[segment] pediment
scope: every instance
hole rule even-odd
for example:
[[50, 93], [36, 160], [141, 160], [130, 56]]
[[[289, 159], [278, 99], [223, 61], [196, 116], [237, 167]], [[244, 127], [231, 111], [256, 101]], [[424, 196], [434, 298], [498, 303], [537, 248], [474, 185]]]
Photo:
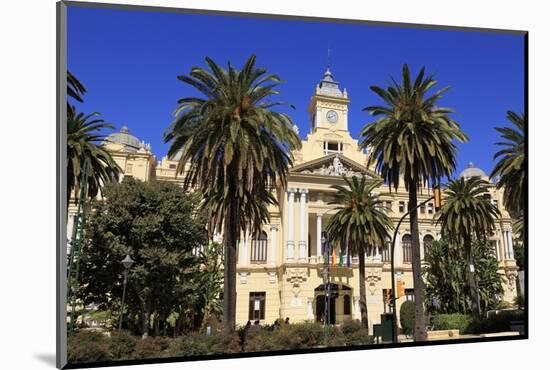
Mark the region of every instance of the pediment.
[[339, 177], [343, 176], [348, 177], [365, 175], [368, 178], [380, 178], [377, 174], [366, 167], [344, 156], [340, 153], [333, 153], [317, 159], [300, 164], [291, 168], [290, 172], [298, 174], [328, 176]]

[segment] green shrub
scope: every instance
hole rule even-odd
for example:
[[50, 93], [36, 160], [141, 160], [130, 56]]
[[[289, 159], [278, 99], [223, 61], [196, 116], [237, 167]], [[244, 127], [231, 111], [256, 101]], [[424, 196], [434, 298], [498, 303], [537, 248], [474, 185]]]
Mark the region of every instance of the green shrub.
[[240, 342], [239, 336], [234, 332], [227, 334], [222, 332], [211, 336], [207, 336], [201, 333], [192, 333], [177, 339], [175, 343], [172, 344], [168, 350], [171, 356], [190, 356], [207, 355], [229, 353], [236, 353], [241, 352], [242, 348]]
[[111, 337], [110, 341], [109, 350], [110, 354], [113, 359], [122, 360], [131, 359], [133, 353], [138, 341], [136, 337], [127, 331], [117, 331], [111, 333]]
[[110, 360], [109, 347], [109, 338], [100, 332], [86, 330], [75, 333], [68, 338], [68, 363], [86, 363]]
[[473, 334], [479, 332], [479, 323], [476, 319], [471, 316], [466, 314], [455, 313], [453, 314], [442, 314], [438, 315], [435, 326], [435, 330], [453, 330], [458, 329], [460, 334]]
[[522, 321], [525, 319], [524, 310], [508, 310], [492, 314], [488, 318], [481, 321], [480, 324], [479, 332], [484, 333], [492, 333], [510, 331], [510, 323], [513, 321]]
[[400, 321], [402, 332], [407, 335], [411, 335], [414, 331], [415, 323], [415, 310], [413, 301], [406, 301], [401, 304], [400, 310]]

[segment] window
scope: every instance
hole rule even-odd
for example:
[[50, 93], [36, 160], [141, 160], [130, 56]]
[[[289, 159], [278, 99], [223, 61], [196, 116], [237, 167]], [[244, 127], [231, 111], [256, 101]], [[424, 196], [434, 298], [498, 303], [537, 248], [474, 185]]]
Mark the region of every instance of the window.
[[131, 174], [133, 171], [133, 164], [129, 163], [126, 166], [126, 172], [127, 174]]
[[433, 214], [434, 210], [433, 205], [433, 203], [428, 203], [428, 214]]
[[426, 208], [424, 204], [422, 205], [421, 205], [420, 209], [420, 213], [423, 214], [427, 213], [426, 212]]
[[176, 169], [177, 167], [177, 165], [175, 164], [169, 164], [169, 169]]
[[433, 242], [434, 238], [429, 234], [424, 236], [423, 241], [424, 251], [424, 255], [426, 255]]
[[265, 263], [267, 256], [267, 235], [265, 231], [261, 231], [259, 238], [252, 240], [251, 253], [251, 263]]
[[382, 262], [390, 262], [391, 260], [391, 241], [387, 241], [382, 249], [382, 253], [381, 258]]
[[405, 300], [408, 301], [414, 301], [414, 289], [405, 289], [404, 294], [405, 292]]
[[342, 143], [338, 142], [325, 141], [324, 144], [324, 153], [325, 155], [333, 153], [338, 153], [342, 152]]
[[412, 260], [412, 239], [411, 235], [407, 234], [405, 235], [404, 235], [402, 239], [403, 247], [403, 261], [406, 263], [410, 263]]
[[386, 209], [387, 207], [387, 211], [392, 211], [392, 202], [390, 201], [386, 201], [385, 204]]
[[344, 295], [344, 315], [351, 315], [351, 299], [349, 295]]
[[249, 320], [265, 320], [265, 306], [266, 292], [250, 292], [249, 305]]
[[404, 201], [400, 201], [399, 204], [399, 211], [400, 213], [404, 213], [405, 211], [405, 203]]
[[498, 200], [497, 199], [493, 199], [492, 201], [494, 205], [494, 206], [498, 208]]

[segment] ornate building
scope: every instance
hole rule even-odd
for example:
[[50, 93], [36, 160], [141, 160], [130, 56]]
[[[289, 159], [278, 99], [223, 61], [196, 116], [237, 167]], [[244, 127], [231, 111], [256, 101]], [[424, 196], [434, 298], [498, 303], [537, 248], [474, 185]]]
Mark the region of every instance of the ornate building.
[[[332, 192], [331, 185], [344, 183], [342, 176], [365, 175], [371, 178], [379, 178], [374, 169], [366, 166], [368, 153], [360, 149], [348, 130], [348, 105], [350, 101], [346, 90], [341, 88], [328, 68], [317, 87], [308, 107], [311, 120], [310, 131], [303, 141], [301, 150], [295, 153], [295, 163], [292, 168], [285, 188], [275, 189], [280, 205], [270, 209], [272, 223], [263, 226], [261, 235], [241, 235], [238, 251], [237, 282], [237, 324], [244, 324], [250, 319], [272, 324], [275, 319], [288, 317], [294, 322], [305, 320], [322, 320], [325, 312], [325, 285], [322, 232], [335, 208], [329, 204]], [[177, 158], [164, 158], [158, 163], [147, 145], [132, 135], [124, 126], [120, 132], [109, 136], [104, 144], [124, 171], [125, 176], [133, 176], [144, 181], [157, 180], [182, 183], [182, 176], [176, 176]], [[343, 257], [344, 265], [336, 263], [329, 268], [330, 290], [337, 293], [330, 300], [330, 322], [340, 323], [346, 320], [360, 318], [358, 258], [354, 256]], [[379, 322], [380, 314], [391, 310], [386, 298], [391, 286], [389, 245], [375, 247], [367, 253], [366, 266], [367, 305], [371, 324]], [[499, 261], [500, 271], [505, 278], [503, 300], [511, 303], [516, 295], [516, 279], [517, 271], [512, 244], [511, 218], [503, 206], [502, 192], [494, 187], [491, 191], [491, 198], [502, 214], [490, 239], [495, 247], [495, 258]], [[395, 257], [397, 280], [404, 283], [406, 295], [398, 300], [398, 311], [401, 303], [414, 297], [411, 261], [411, 240], [409, 225], [405, 221], [397, 234]], [[419, 208], [419, 224], [422, 257], [433, 241], [439, 239], [441, 233], [434, 223], [435, 205], [431, 202]], [[408, 193], [401, 187], [384, 201], [395, 224], [407, 209]], [[459, 176], [478, 176], [488, 179], [485, 172], [471, 164]], [[418, 197], [419, 203], [431, 196], [431, 189], [423, 188]], [[388, 192], [386, 187], [381, 192]]]

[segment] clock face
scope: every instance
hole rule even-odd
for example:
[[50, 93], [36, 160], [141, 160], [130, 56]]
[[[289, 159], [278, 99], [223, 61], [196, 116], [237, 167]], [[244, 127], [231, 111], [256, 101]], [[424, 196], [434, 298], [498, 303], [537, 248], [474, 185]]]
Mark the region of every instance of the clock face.
[[336, 111], [332, 110], [328, 111], [326, 116], [328, 121], [331, 123], [336, 123], [338, 120], [338, 115]]

